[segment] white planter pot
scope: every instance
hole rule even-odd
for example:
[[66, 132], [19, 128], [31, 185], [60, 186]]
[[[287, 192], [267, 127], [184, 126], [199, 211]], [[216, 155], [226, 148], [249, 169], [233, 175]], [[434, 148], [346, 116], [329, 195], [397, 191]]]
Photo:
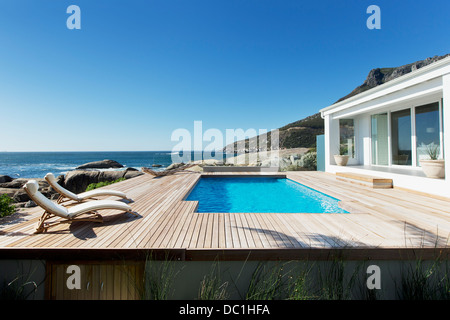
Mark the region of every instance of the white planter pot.
[[440, 179], [445, 177], [445, 160], [420, 160], [420, 163], [422, 167], [422, 169], [426, 176], [430, 178]]
[[334, 155], [334, 157], [335, 161], [338, 166], [346, 166], [348, 161], [349, 157], [348, 155]]

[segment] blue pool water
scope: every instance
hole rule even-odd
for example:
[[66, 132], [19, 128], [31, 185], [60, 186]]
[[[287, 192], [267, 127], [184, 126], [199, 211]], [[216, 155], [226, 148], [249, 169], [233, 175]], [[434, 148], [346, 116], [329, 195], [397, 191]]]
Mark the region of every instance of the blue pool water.
[[200, 180], [185, 200], [192, 201], [199, 201], [197, 212], [236, 213], [261, 213], [265, 212], [278, 213], [349, 213], [338, 206], [339, 200], [289, 179], [277, 178], [255, 177], [209, 177], [200, 179]]

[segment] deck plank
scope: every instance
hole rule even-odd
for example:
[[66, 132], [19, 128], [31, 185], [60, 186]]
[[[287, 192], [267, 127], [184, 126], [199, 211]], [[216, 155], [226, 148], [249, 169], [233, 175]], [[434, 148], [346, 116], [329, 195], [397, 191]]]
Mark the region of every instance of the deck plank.
[[[110, 210], [103, 211], [104, 223], [81, 222], [61, 225], [41, 234], [34, 234], [35, 227], [43, 210], [38, 207], [21, 211], [16, 221], [0, 224], [0, 248], [28, 248], [33, 249], [46, 248], [133, 249], [138, 248], [191, 249], [244, 249], [297, 248], [425, 248], [436, 246], [448, 247], [450, 235], [450, 199], [431, 197], [401, 189], [377, 189], [337, 180], [334, 175], [320, 172], [286, 172], [288, 178], [339, 199], [350, 212], [346, 214], [266, 213], [196, 213], [197, 202], [184, 200], [185, 196], [201, 177], [199, 173], [178, 173], [170, 176], [155, 178], [147, 174], [108, 186], [108, 188], [125, 192], [134, 200], [130, 205], [139, 217]], [[227, 173], [226, 175], [254, 176], [255, 173]], [[223, 173], [210, 173], [209, 175], [219, 176]]]

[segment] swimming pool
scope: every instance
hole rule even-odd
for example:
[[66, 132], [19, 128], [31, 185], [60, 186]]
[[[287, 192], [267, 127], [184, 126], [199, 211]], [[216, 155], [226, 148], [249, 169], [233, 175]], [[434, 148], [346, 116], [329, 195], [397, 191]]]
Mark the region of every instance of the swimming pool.
[[349, 213], [338, 206], [339, 200], [330, 196], [289, 179], [283, 178], [259, 177], [202, 177], [185, 200], [190, 201], [199, 201], [197, 212], [226, 213], [318, 213]]

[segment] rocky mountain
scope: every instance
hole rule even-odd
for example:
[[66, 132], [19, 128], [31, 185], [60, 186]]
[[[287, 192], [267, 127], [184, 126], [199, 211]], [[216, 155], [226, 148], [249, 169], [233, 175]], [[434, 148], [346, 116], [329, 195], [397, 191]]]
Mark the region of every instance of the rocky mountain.
[[366, 79], [363, 84], [354, 89], [352, 92], [338, 100], [336, 103], [363, 92], [394, 79], [404, 75], [440, 60], [449, 56], [450, 54], [445, 54], [447, 55], [430, 57], [419, 61], [398, 67], [384, 68], [380, 68], [372, 69], [369, 73]]
[[[324, 123], [319, 112], [303, 119], [291, 123], [283, 127], [279, 128], [279, 149], [304, 148], [314, 148], [316, 143], [316, 136], [324, 133]], [[339, 99], [335, 103], [342, 101], [370, 89], [416, 70], [447, 57], [450, 56], [450, 53], [442, 56], [436, 56], [397, 67], [379, 68], [372, 69], [363, 83], [347, 95]], [[236, 141], [234, 150], [239, 153], [257, 151], [249, 149], [249, 142], [247, 139], [245, 145], [245, 150], [238, 150]], [[268, 141], [268, 145], [270, 148], [270, 132], [267, 137]], [[255, 137], [255, 139], [260, 137]]]

